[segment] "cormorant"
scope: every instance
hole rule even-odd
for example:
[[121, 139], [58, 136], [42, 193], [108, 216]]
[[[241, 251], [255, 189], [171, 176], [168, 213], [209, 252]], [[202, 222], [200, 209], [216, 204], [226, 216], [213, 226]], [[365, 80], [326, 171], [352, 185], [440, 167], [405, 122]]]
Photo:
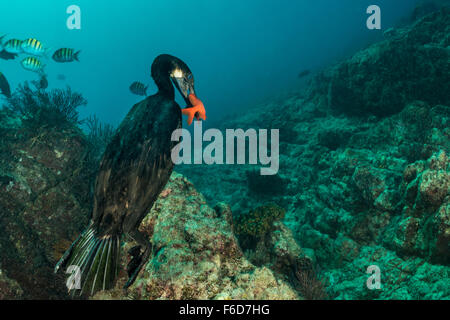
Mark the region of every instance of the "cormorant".
[[[81, 276], [80, 287], [73, 289], [81, 289], [80, 295], [86, 292], [92, 294], [99, 290], [105, 290], [113, 287], [118, 271], [121, 237], [125, 234], [130, 235], [139, 245], [129, 252], [132, 258], [127, 268], [129, 277], [126, 288], [133, 283], [143, 265], [147, 262], [152, 250], [152, 246], [147, 237], [138, 231], [139, 224], [149, 212], [154, 202], [168, 181], [174, 166], [171, 157], [171, 151], [176, 143], [171, 141], [172, 132], [181, 127], [182, 113], [192, 117], [206, 119], [203, 104], [196, 97], [194, 87], [194, 77], [186, 64], [176, 57], [165, 54], [157, 57], [152, 64], [151, 74], [158, 88], [158, 92], [134, 106], [123, 121], [105, 151], [96, 180], [93, 212], [89, 226], [79, 237], [66, 252], [55, 267], [55, 273], [61, 268], [68, 267], [68, 272], [76, 271]], [[189, 106], [182, 111], [176, 102], [174, 84]]]

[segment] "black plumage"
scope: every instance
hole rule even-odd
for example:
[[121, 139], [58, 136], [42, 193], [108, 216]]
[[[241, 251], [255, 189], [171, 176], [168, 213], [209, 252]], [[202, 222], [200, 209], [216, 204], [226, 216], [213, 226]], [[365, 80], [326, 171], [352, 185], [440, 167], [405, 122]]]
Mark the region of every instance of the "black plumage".
[[94, 207], [91, 222], [86, 231], [79, 237], [61, 259], [54, 271], [72, 265], [78, 266], [81, 277], [81, 293], [87, 292], [92, 294], [99, 290], [111, 288], [117, 275], [121, 235], [128, 234], [139, 243], [141, 250], [133, 250], [133, 258], [128, 267], [130, 278], [126, 286], [131, 285], [151, 252], [151, 244], [137, 229], [168, 181], [174, 166], [171, 157], [171, 151], [175, 144], [171, 139], [172, 132], [181, 127], [181, 110], [175, 99], [174, 83], [188, 104], [188, 94], [194, 92], [194, 83], [192, 74], [186, 64], [179, 59], [169, 55], [162, 55], [156, 58], [152, 66], [152, 76], [159, 90], [156, 94], [147, 98], [134, 106], [123, 121], [103, 155], [95, 186]]

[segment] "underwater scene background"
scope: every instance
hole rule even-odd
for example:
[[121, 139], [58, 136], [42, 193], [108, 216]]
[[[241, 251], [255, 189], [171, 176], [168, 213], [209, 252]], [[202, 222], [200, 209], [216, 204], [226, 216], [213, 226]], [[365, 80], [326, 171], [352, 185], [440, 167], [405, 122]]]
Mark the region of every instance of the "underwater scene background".
[[[151, 77], [152, 62], [159, 54], [168, 53], [185, 61], [195, 76], [195, 91], [205, 104], [207, 120], [202, 122], [203, 129], [279, 129], [279, 171], [273, 175], [260, 175], [260, 165], [180, 164], [138, 228], [153, 245], [153, 250], [134, 282], [125, 292], [122, 288], [127, 282], [135, 239], [123, 235], [117, 280], [112, 289], [80, 297], [95, 299], [450, 299], [450, 9], [448, 0], [377, 1], [382, 16], [382, 30], [369, 30], [366, 23], [370, 1], [275, 1], [271, 0], [221, 1], [28, 1], [0, 2], [2, 47], [0, 53], [0, 235], [0, 299], [70, 299], [64, 273], [54, 274], [54, 266], [89, 223], [94, 205], [95, 182], [101, 158], [132, 106], [158, 91]], [[81, 8], [81, 29], [70, 30], [66, 24], [70, 4]], [[39, 39], [42, 50], [32, 40], [28, 48], [11, 40]], [[187, 104], [177, 92], [176, 100], [183, 109]], [[183, 116], [183, 128], [193, 131]]]

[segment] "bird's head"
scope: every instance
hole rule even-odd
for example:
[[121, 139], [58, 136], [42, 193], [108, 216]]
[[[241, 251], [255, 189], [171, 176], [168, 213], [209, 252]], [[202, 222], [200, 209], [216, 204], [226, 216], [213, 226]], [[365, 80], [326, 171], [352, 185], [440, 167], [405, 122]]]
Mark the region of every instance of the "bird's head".
[[172, 85], [166, 83], [165, 79], [170, 79], [173, 84], [181, 94], [187, 105], [187, 108], [183, 109], [182, 113], [188, 116], [188, 125], [192, 123], [194, 116], [197, 120], [201, 119], [206, 120], [206, 114], [203, 103], [197, 97], [195, 91], [194, 76], [187, 64], [180, 59], [170, 55], [165, 54], [157, 57], [152, 66], [152, 76], [154, 79], [160, 90], [173, 90]]
[[182, 61], [178, 59], [175, 59], [169, 75], [174, 85], [183, 97], [187, 104], [190, 105], [189, 96], [191, 94], [195, 94], [194, 76], [186, 64]]

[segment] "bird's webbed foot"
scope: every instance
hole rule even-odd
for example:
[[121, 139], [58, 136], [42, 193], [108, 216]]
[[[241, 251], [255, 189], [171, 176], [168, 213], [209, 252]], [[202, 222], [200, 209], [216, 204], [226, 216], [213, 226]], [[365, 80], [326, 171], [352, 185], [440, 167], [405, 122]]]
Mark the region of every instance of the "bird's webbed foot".
[[125, 289], [132, 285], [136, 279], [140, 271], [144, 265], [148, 260], [151, 254], [152, 250], [152, 245], [147, 239], [144, 234], [141, 233], [137, 231], [129, 235], [139, 244], [131, 248], [128, 253], [131, 257], [131, 259], [127, 266], [127, 271], [129, 279], [123, 288]]

